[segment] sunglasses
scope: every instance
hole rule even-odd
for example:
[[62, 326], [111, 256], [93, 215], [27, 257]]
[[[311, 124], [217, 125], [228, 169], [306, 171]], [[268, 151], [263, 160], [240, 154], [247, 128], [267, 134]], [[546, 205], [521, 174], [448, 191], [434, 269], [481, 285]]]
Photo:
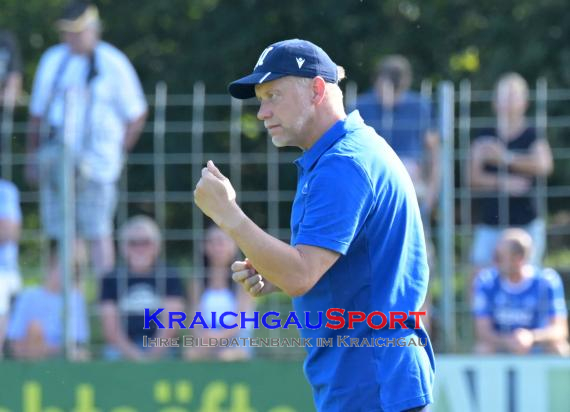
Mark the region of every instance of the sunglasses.
[[141, 238], [137, 239], [129, 239], [126, 244], [130, 247], [135, 247], [148, 246], [154, 244], [154, 240], [147, 238]]

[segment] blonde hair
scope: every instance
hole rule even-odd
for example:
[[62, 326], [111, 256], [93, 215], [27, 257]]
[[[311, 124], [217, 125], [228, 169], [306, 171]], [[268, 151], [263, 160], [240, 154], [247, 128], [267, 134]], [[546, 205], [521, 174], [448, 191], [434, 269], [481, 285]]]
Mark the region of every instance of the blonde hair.
[[528, 232], [522, 229], [518, 228], [511, 228], [503, 230], [500, 240], [508, 242], [511, 252], [515, 254], [523, 257], [526, 259], [530, 257], [532, 250], [532, 239]]
[[[342, 90], [338, 84], [339, 83], [333, 83], [325, 82], [325, 93], [331, 105], [337, 109], [335, 110], [344, 110], [344, 99]], [[313, 79], [309, 78], [299, 77], [291, 77], [294, 85], [298, 91], [305, 90], [309, 90], [309, 86], [310, 86]], [[345, 71], [341, 66], [337, 66], [338, 70], [338, 82], [345, 78]]]
[[162, 240], [162, 236], [158, 224], [151, 218], [145, 215], [137, 215], [129, 219], [123, 224], [119, 230], [119, 240], [121, 245], [125, 248], [134, 230], [141, 228], [146, 234], [156, 245], [160, 247]]
[[522, 93], [525, 100], [528, 100], [529, 96], [529, 87], [527, 82], [519, 73], [513, 72], [509, 72], [502, 75], [498, 80], [495, 85], [494, 94], [495, 99], [498, 97], [499, 89], [508, 85], [513, 85], [519, 88]]
[[343, 66], [338, 66], [337, 64], [337, 84], [346, 78], [346, 72]]

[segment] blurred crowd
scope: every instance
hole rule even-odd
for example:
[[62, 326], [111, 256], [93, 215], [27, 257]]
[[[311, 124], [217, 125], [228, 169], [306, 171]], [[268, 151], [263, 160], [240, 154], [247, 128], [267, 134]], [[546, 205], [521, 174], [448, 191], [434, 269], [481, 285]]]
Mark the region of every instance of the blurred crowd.
[[[97, 8], [89, 3], [70, 3], [56, 23], [62, 42], [45, 50], [34, 77], [29, 109], [26, 182], [39, 190], [41, 226], [50, 243], [50, 258], [42, 284], [23, 288], [18, 261], [18, 245], [22, 223], [18, 188], [11, 182], [0, 178], [0, 354], [17, 359], [38, 359], [62, 356], [66, 338], [72, 340], [70, 358], [77, 360], [90, 359], [90, 327], [82, 273], [86, 264], [96, 276], [98, 319], [104, 345], [100, 355], [107, 360], [127, 359], [137, 361], [180, 356], [169, 349], [143, 347], [143, 337], [167, 338], [179, 335], [177, 329], [143, 329], [143, 309], [193, 312], [251, 312], [255, 301], [231, 280], [230, 264], [239, 257], [236, 245], [224, 232], [212, 225], [206, 229], [202, 245], [204, 274], [187, 282], [179, 272], [162, 260], [162, 230], [150, 216], [133, 216], [113, 231], [119, 179], [127, 153], [135, 146], [146, 120], [147, 104], [135, 70], [124, 53], [101, 39], [101, 24]], [[496, 118], [495, 127], [473, 131], [469, 153], [469, 186], [478, 196], [480, 220], [474, 227], [469, 285], [476, 340], [473, 350], [478, 353], [550, 353], [569, 356], [567, 311], [562, 279], [555, 270], [541, 266], [545, 252], [546, 226], [544, 217], [538, 214], [533, 193], [540, 178], [550, 175], [554, 166], [547, 136], [541, 135], [528, 118], [529, 90], [526, 80], [517, 73], [506, 73], [498, 79], [494, 89], [493, 108]], [[439, 132], [430, 100], [411, 89], [413, 74], [409, 61], [401, 55], [385, 56], [373, 72], [371, 89], [359, 95], [353, 108], [359, 110], [365, 122], [383, 136], [403, 162], [415, 187], [423, 219], [432, 278], [438, 278], [431, 227], [436, 215], [441, 178]], [[71, 146], [74, 171], [73, 194], [77, 236], [71, 290], [66, 301], [62, 292], [62, 266], [57, 253], [62, 237], [64, 195], [60, 176], [61, 148], [64, 141]], [[22, 87], [22, 63], [16, 38], [8, 31], [0, 31], [0, 102], [4, 110], [13, 108]], [[187, 348], [182, 355], [185, 359], [240, 360], [253, 356], [249, 347]], [[210, 326], [193, 330], [194, 336], [226, 338], [251, 336], [252, 330], [223, 329]], [[427, 295], [425, 307], [430, 312], [432, 297]], [[438, 321], [428, 316], [426, 323]]]

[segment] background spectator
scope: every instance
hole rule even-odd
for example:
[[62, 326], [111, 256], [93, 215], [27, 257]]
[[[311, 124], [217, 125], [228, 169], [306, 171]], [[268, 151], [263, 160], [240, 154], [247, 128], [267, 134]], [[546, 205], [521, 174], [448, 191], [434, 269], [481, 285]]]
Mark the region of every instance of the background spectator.
[[[90, 242], [91, 261], [98, 276], [113, 268], [115, 257], [112, 235], [112, 225], [117, 199], [116, 183], [121, 173], [124, 153], [131, 149], [137, 140], [143, 127], [147, 109], [145, 98], [135, 71], [126, 56], [113, 46], [100, 40], [100, 24], [97, 8], [87, 3], [70, 3], [57, 23], [64, 43], [49, 48], [43, 55], [36, 74], [31, 98], [28, 146], [29, 159], [26, 172], [30, 184], [38, 183], [38, 162], [41, 170], [40, 193], [40, 206], [43, 229], [51, 240], [58, 239], [61, 225], [64, 219], [61, 208], [62, 194], [58, 186], [61, 163], [60, 148], [64, 119], [70, 119], [70, 137], [76, 171], [76, 213], [78, 234]], [[72, 104], [65, 105], [66, 92], [73, 97]], [[54, 244], [52, 240], [52, 263], [54, 258]]]
[[21, 92], [22, 78], [22, 62], [20, 50], [18, 42], [16, 38], [11, 32], [4, 30], [0, 30], [0, 106], [9, 106], [13, 107]]
[[[12, 355], [15, 359], [44, 359], [62, 356], [64, 341], [64, 298], [62, 292], [62, 283], [60, 271], [56, 268], [52, 268], [46, 277], [43, 285], [26, 288], [21, 293], [16, 301], [10, 320], [8, 332], [8, 338]], [[86, 304], [83, 296], [77, 285], [70, 292], [68, 315], [68, 326], [73, 340], [76, 344], [68, 359], [74, 360], [87, 360], [89, 356], [85, 346], [89, 340], [89, 327]], [[76, 265], [75, 281], [79, 274], [78, 265]]]
[[567, 316], [567, 311], [562, 282], [558, 273], [551, 269], [540, 269], [528, 263], [532, 247], [532, 239], [523, 229], [508, 229], [503, 232], [496, 248], [496, 267], [479, 272], [474, 284], [474, 309], [477, 340], [475, 350], [479, 353], [487, 353], [507, 352], [521, 354], [533, 352], [551, 353], [563, 355], [569, 355]]
[[436, 202], [439, 189], [440, 170], [438, 158], [439, 138], [432, 121], [432, 112], [429, 100], [409, 89], [412, 83], [412, 71], [410, 63], [405, 57], [398, 55], [391, 55], [384, 58], [380, 63], [376, 71], [373, 88], [358, 97], [356, 106], [365, 122], [376, 130], [390, 145], [400, 158], [406, 167], [414, 184], [424, 219], [424, 226], [429, 222], [429, 217]]
[[529, 94], [527, 82], [518, 74], [509, 73], [502, 76], [496, 84], [493, 107], [496, 113], [496, 128], [481, 130], [475, 137], [472, 144], [470, 164], [470, 184], [473, 189], [486, 194], [480, 201], [481, 222], [475, 226], [472, 257], [475, 272], [484, 267], [492, 264], [494, 247], [504, 227], [523, 227], [532, 237], [534, 246], [530, 261], [535, 265], [540, 265], [544, 251], [546, 236], [545, 221], [537, 215], [536, 200], [532, 192], [536, 186], [536, 177], [549, 175], [553, 168], [552, 153], [546, 137], [538, 135], [536, 129], [530, 125], [526, 115]]
[[21, 227], [21, 213], [18, 190], [14, 184], [5, 180], [0, 179], [0, 359], [2, 356], [3, 350], [3, 346], [11, 301], [15, 293], [19, 292], [21, 285], [21, 280], [18, 262], [18, 242], [20, 237]]
[[[210, 315], [213, 311], [219, 314], [230, 311], [236, 313], [252, 311], [254, 306], [253, 298], [241, 287], [232, 280], [231, 264], [236, 260], [238, 249], [233, 239], [216, 226], [212, 224], [206, 232], [203, 248], [204, 256], [205, 278], [201, 279], [195, 279], [193, 283], [193, 301], [198, 302], [197, 310], [201, 312], [211, 328]], [[190, 359], [212, 358], [229, 361], [243, 359], [250, 357], [251, 353], [250, 349], [246, 347], [197, 347], [188, 349], [184, 354]], [[230, 329], [224, 329], [218, 326], [211, 329], [194, 328], [193, 332], [196, 337], [205, 339], [212, 338], [227, 338], [250, 337], [252, 330]]]
[[[144, 216], [136, 216], [126, 221], [119, 233], [120, 249], [126, 266], [120, 266], [102, 279], [101, 294], [101, 306], [102, 326], [107, 346], [104, 352], [106, 358], [112, 360], [123, 358], [134, 360], [158, 358], [165, 355], [165, 347], [143, 348], [143, 335], [152, 338], [168, 338], [176, 336], [176, 329], [157, 329], [153, 322], [150, 330], [144, 330], [144, 311], [146, 307], [152, 312], [159, 308], [164, 308], [163, 314], [173, 311], [184, 311], [183, 286], [177, 271], [167, 268], [159, 260], [161, 245], [161, 235], [158, 226], [151, 218]], [[167, 318], [161, 321], [167, 325]]]

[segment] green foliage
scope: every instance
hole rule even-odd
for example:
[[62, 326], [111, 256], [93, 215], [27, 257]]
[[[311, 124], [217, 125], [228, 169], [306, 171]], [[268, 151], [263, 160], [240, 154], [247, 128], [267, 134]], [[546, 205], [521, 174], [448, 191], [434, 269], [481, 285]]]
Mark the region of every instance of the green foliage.
[[[173, 90], [190, 91], [194, 80], [204, 80], [208, 89], [221, 92], [228, 81], [250, 70], [264, 46], [280, 39], [295, 37], [307, 38], [323, 46], [338, 63], [346, 67], [349, 75], [363, 86], [367, 84], [371, 68], [382, 54], [398, 52], [409, 56], [413, 61], [417, 79], [429, 77], [435, 79], [469, 77], [487, 87], [503, 70], [518, 70], [530, 79], [546, 74], [554, 85], [570, 85], [570, 72], [564, 69], [570, 62], [570, 17], [565, 0], [549, 0], [538, 3], [530, 0], [482, 1], [472, 2], [464, 0], [372, 0], [331, 2], [326, 0], [280, 2], [268, 0], [156, 0], [151, 2], [99, 0], [95, 2], [99, 6], [105, 25], [105, 38], [125, 51], [134, 62], [149, 91], [156, 81], [165, 79]], [[52, 25], [66, 1], [62, 0], [4, 0], [0, 17], [0, 26], [15, 30], [23, 46], [26, 64], [26, 84], [29, 85], [39, 56], [44, 48], [58, 41]], [[451, 63], [469, 50], [479, 53], [480, 66], [476, 69], [469, 65], [465, 67]]]

